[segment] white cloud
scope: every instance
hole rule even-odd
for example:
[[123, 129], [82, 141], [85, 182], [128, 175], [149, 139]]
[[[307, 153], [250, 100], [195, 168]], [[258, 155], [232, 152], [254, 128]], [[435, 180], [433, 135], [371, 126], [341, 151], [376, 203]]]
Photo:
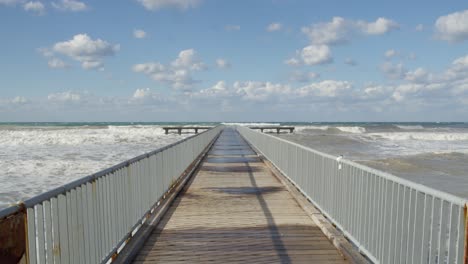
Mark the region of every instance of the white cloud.
[[81, 63], [81, 66], [85, 69], [91, 69], [102, 68], [104, 58], [107, 57], [112, 56], [120, 49], [120, 45], [113, 45], [103, 40], [99, 39], [93, 40], [88, 35], [84, 34], [75, 35], [71, 40], [60, 42], [53, 45], [52, 50], [53, 54], [61, 54], [69, 57]]
[[189, 89], [196, 82], [191, 76], [193, 72], [206, 69], [206, 65], [199, 59], [195, 50], [193, 49], [186, 50], [182, 50], [179, 54], [177, 58], [168, 65], [164, 65], [159, 62], [151, 62], [134, 65], [132, 68], [134, 72], [143, 73], [147, 75], [154, 80], [160, 82], [169, 84], [173, 89]]
[[422, 24], [418, 24], [415, 28], [416, 31], [423, 31], [424, 29], [424, 25]]
[[56, 58], [52, 58], [48, 61], [48, 65], [50, 68], [59, 69], [67, 68], [70, 66], [63, 61], [63, 60]]
[[300, 61], [298, 58], [291, 58], [286, 60], [285, 59], [284, 63], [290, 66], [298, 66], [302, 65], [301, 59]]
[[197, 71], [206, 69], [206, 65], [199, 59], [197, 54], [195, 50], [193, 49], [186, 49], [188, 50], [184, 50], [180, 51], [178, 57], [170, 64], [175, 68], [188, 69]]
[[147, 88], [143, 88], [141, 89], [137, 89], [132, 96], [129, 101], [129, 103], [138, 104], [145, 104], [152, 105], [156, 104], [159, 105], [165, 101], [167, 100], [158, 93], [154, 92], [151, 89]]
[[417, 68], [417, 69], [413, 71], [409, 71], [405, 73], [405, 77], [404, 75], [405, 80], [416, 83], [428, 82], [429, 74], [425, 69], [421, 68]]
[[285, 95], [289, 94], [291, 92], [291, 88], [287, 85], [277, 84], [269, 82], [260, 82], [250, 81], [242, 82], [236, 81], [233, 86], [237, 94], [241, 96], [242, 99], [254, 101], [265, 101], [275, 96], [278, 100], [278, 96]]
[[307, 35], [312, 43], [317, 45], [326, 44], [326, 45], [339, 44], [347, 41], [351, 25], [344, 18], [340, 17], [333, 17], [332, 22], [318, 23], [314, 24], [308, 27], [302, 27], [301, 32]]
[[183, 10], [196, 7], [201, 3], [201, 0], [138, 0], [138, 2], [142, 4], [147, 10], [155, 11], [164, 8], [177, 8]]
[[331, 52], [329, 47], [325, 45], [311, 45], [302, 49], [300, 56], [303, 62], [307, 65], [311, 65], [324, 64], [332, 62], [333, 60], [331, 56]]
[[79, 93], [72, 92], [70, 91], [66, 91], [68, 92], [55, 93], [49, 94], [47, 98], [49, 101], [54, 102], [73, 103], [80, 102], [82, 99], [82, 95]]
[[225, 28], [226, 31], [239, 31], [241, 29], [240, 25], [226, 25]]
[[399, 26], [397, 22], [381, 17], [374, 22], [357, 21], [356, 24], [364, 34], [373, 35], [381, 35], [387, 33], [391, 31], [399, 28]]
[[340, 17], [333, 17], [331, 22], [322, 22], [314, 24], [308, 27], [303, 27], [301, 30], [304, 34], [308, 36], [312, 44], [323, 45], [321, 44], [328, 45], [341, 44], [350, 41], [352, 36], [358, 33], [366, 35], [381, 35], [399, 28], [399, 25], [395, 22], [389, 19], [381, 17], [373, 22], [368, 22], [361, 20], [356, 21], [347, 19]]
[[34, 12], [39, 15], [41, 15], [45, 14], [45, 5], [38, 1], [29, 1], [23, 5], [24, 10], [30, 12]]
[[399, 54], [396, 50], [392, 49], [388, 50], [384, 53], [384, 54], [386, 58], [391, 58], [397, 56]]
[[297, 94], [302, 97], [316, 96], [327, 97], [335, 97], [340, 95], [344, 92], [351, 89], [352, 87], [351, 83], [346, 81], [325, 80], [323, 81], [309, 84], [309, 85], [302, 87], [297, 90]]
[[442, 16], [437, 19], [435, 23], [436, 36], [441, 39], [451, 42], [460, 42], [468, 39], [468, 10], [452, 13], [445, 16]]
[[55, 8], [62, 11], [70, 11], [75, 12], [84, 11], [88, 9], [87, 5], [85, 3], [75, 0], [62, 0], [59, 2], [52, 2], [51, 5]]
[[344, 62], [346, 64], [352, 66], [356, 66], [357, 64], [357, 63], [354, 59], [350, 58], [346, 58]]
[[216, 61], [216, 66], [221, 69], [226, 69], [231, 67], [231, 65], [228, 61], [224, 59], [218, 58]]
[[17, 96], [10, 101], [14, 104], [25, 104], [29, 102], [30, 101], [26, 98], [22, 96]]
[[209, 88], [200, 90], [196, 96], [201, 97], [209, 96], [210, 97], [214, 97], [220, 98], [218, 97], [232, 96], [232, 90], [228, 88], [228, 87], [225, 81], [218, 81], [216, 84]]
[[132, 98], [137, 99], [143, 99], [151, 96], [152, 94], [149, 88], [144, 88], [146, 89], [137, 89], [134, 93], [132, 97]]
[[268, 32], [272, 32], [281, 30], [283, 27], [281, 23], [275, 22], [276, 23], [272, 23], [268, 25], [266, 29]]
[[133, 36], [136, 38], [141, 39], [145, 38], [147, 34], [144, 30], [139, 29], [135, 29], [133, 32]]

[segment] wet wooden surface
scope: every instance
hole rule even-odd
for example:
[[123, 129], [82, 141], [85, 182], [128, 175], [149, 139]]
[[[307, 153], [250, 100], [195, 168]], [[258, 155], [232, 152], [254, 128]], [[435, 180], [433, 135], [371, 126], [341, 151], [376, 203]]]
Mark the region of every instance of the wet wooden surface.
[[346, 263], [343, 257], [302, 209], [290, 194], [252, 150], [235, 130], [225, 129], [209, 153], [200, 170], [177, 198], [135, 259], [133, 263]]

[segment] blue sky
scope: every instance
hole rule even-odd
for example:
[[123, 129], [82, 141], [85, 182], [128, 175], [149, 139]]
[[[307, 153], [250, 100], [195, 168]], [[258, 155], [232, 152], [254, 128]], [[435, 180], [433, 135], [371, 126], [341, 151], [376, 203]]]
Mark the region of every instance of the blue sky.
[[0, 121], [467, 121], [468, 111], [468, 5], [463, 1], [304, 1], [295, 0], [229, 1], [207, 0], [125, 0], [121, 1], [33, 0], [0, 0], [0, 33], [3, 37], [0, 46]]

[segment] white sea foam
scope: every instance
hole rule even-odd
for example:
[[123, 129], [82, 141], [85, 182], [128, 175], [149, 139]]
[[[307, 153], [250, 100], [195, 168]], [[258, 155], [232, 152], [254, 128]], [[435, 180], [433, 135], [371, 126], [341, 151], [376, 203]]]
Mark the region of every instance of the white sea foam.
[[366, 132], [366, 129], [364, 127], [354, 126], [338, 126], [337, 129], [343, 132], [351, 133], [356, 134], [361, 134]]
[[0, 182], [0, 209], [13, 202], [30, 197], [59, 186], [78, 178], [94, 173], [123, 161], [172, 143], [189, 135], [165, 134], [160, 126], [111, 126], [95, 127], [36, 127], [32, 128], [18, 127], [11, 129], [0, 129]]
[[294, 132], [300, 134], [305, 133], [303, 134], [307, 134], [307, 131], [312, 130], [314, 130], [325, 131], [329, 129], [329, 126], [296, 126]]
[[442, 133], [420, 132], [384, 132], [382, 133], [369, 133], [366, 135], [375, 138], [381, 138], [390, 140], [395, 141], [420, 140], [425, 141], [468, 141], [468, 133]]
[[420, 130], [425, 128], [421, 125], [394, 125], [397, 127], [403, 130]]

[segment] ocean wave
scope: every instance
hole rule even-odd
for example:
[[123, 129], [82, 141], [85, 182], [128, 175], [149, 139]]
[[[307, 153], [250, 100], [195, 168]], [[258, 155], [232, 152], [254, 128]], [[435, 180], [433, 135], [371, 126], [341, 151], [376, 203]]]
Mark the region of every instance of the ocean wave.
[[395, 127], [396, 127], [403, 130], [420, 130], [425, 128], [421, 125], [395, 125]]
[[302, 132], [308, 130], [318, 130], [325, 131], [329, 129], [329, 126], [296, 126], [295, 128], [295, 132]]
[[366, 132], [366, 128], [357, 126], [351, 126], [347, 127], [338, 126], [340, 127], [336, 127], [336, 129], [341, 130], [339, 131], [350, 133], [357, 134], [361, 134]]
[[386, 139], [394, 141], [416, 140], [429, 141], [468, 141], [468, 133], [436, 133], [414, 132], [394, 132], [392, 133], [371, 133], [367, 134], [367, 136]]
[[109, 144], [117, 144], [123, 142], [128, 142], [151, 143], [156, 137], [164, 137], [164, 130], [158, 126], [107, 126], [109, 127], [97, 128], [86, 127], [80, 128], [71, 128], [48, 130], [37, 129], [21, 130], [0, 130], [0, 146], [29, 145], [39, 146], [62, 145], [85, 145], [96, 144], [100, 145]]

